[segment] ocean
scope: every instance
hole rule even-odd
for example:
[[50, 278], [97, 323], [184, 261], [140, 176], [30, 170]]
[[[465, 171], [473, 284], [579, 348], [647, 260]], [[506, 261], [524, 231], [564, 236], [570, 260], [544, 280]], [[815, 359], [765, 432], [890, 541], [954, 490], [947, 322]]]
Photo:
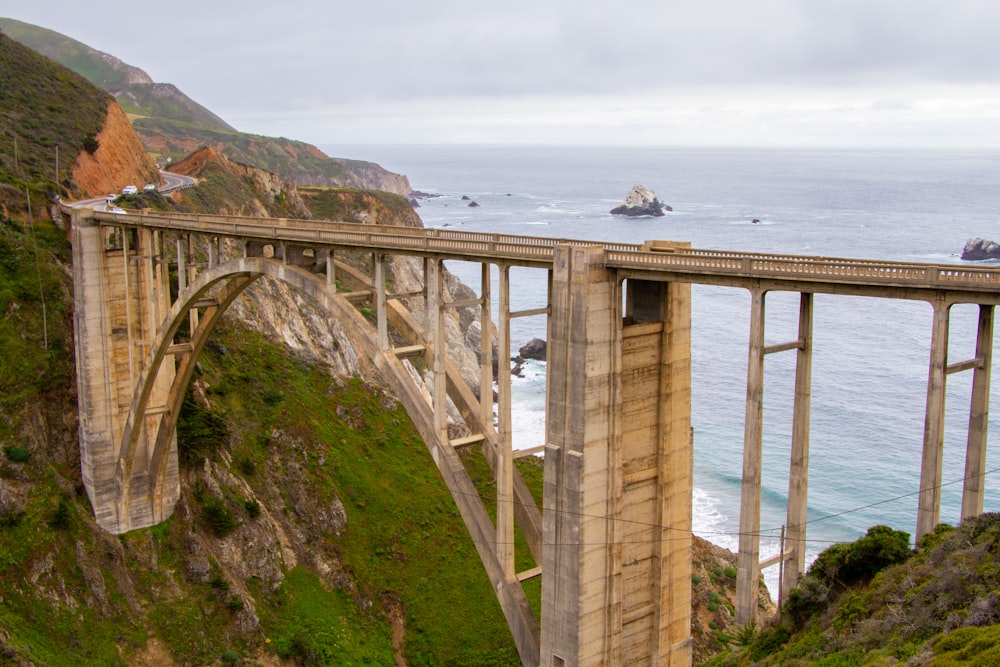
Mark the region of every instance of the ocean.
[[[416, 190], [441, 195], [420, 201], [419, 214], [427, 227], [610, 241], [681, 240], [702, 248], [958, 264], [966, 239], [979, 236], [1000, 242], [1000, 151], [709, 149], [385, 145], [381, 146], [323, 146], [328, 154], [377, 162], [388, 170], [407, 175]], [[883, 524], [913, 534], [915, 527], [931, 329], [931, 308], [928, 303], [817, 294], [815, 304], [809, 495], [809, 558], [834, 543], [857, 539], [872, 525]], [[749, 294], [745, 290], [695, 285], [692, 290], [692, 420], [695, 450], [694, 528], [696, 533], [735, 552], [737, 544], [749, 325]], [[769, 355], [765, 361], [762, 556], [776, 553], [785, 515], [795, 356], [788, 353]], [[942, 521], [956, 523], [959, 515], [972, 374], [948, 376]], [[543, 444], [545, 364], [529, 362], [514, 388], [515, 448]], [[798, 294], [772, 293], [767, 296], [766, 345], [796, 339]], [[625, 219], [608, 214], [636, 183], [651, 189], [674, 210], [663, 218]], [[948, 360], [957, 362], [974, 356], [977, 307], [956, 305], [952, 310]], [[1000, 391], [992, 391], [986, 511], [1000, 510]], [[545, 272], [514, 268], [510, 273], [513, 310], [545, 306]], [[533, 337], [545, 338], [544, 317], [513, 320], [511, 354]], [[448, 268], [478, 290], [479, 265], [450, 262]], [[994, 355], [993, 378], [1000, 378], [1000, 349]], [[777, 574], [774, 567], [764, 573], [773, 589]]]

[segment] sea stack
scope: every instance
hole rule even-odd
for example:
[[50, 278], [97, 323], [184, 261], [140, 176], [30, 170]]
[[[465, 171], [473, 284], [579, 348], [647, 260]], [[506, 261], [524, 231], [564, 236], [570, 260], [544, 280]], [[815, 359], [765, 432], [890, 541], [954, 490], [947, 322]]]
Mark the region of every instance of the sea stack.
[[1000, 259], [1000, 244], [980, 238], [971, 238], [967, 240], [962, 252], [961, 259], [971, 261], [994, 259]]
[[672, 211], [673, 209], [659, 200], [654, 192], [641, 185], [635, 185], [631, 189], [624, 200], [623, 204], [611, 210], [610, 214], [632, 217], [659, 217], [664, 216], [664, 211]]

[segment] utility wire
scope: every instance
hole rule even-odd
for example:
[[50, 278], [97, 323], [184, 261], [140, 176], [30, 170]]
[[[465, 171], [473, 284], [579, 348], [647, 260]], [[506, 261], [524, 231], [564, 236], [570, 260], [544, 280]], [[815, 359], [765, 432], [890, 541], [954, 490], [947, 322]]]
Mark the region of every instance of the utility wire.
[[[608, 516], [567, 510], [558, 510], [559, 514], [584, 518], [593, 518], [614, 521], [620, 524], [629, 524], [641, 527], [647, 527], [670, 532], [682, 532], [686, 534], [675, 538], [627, 540], [616, 542], [618, 544], [630, 544], [659, 543], [689, 539], [695, 535], [706, 537], [732, 537], [736, 538], [746, 535], [776, 538], [775, 531], [780, 531], [780, 527], [776, 529], [770, 528], [747, 533], [736, 531], [715, 531], [699, 533], [638, 520], [617, 518]], [[800, 525], [806, 525], [857, 512], [917, 495], [928, 489], [941, 488], [963, 482], [970, 477], [963, 477], [919, 490], [810, 520]], [[459, 492], [455, 494], [478, 498], [482, 502], [497, 502], [497, 497], [485, 498], [478, 494], [464, 493]], [[830, 540], [806, 539], [806, 543], [821, 544], [840, 544], [845, 542]], [[572, 543], [581, 546], [608, 546], [611, 542]], [[1000, 468], [993, 468], [973, 477], [983, 477], [1000, 472]], [[543, 543], [543, 546], [556, 546], [571, 543], [561, 543]], [[503, 544], [498, 541], [489, 544]], [[510, 503], [517, 503], [515, 499]]]

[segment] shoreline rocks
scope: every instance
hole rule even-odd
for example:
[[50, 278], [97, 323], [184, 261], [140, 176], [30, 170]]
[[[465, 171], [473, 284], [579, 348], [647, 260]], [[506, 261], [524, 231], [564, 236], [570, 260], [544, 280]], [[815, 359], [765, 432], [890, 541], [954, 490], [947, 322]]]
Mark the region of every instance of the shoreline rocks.
[[664, 211], [672, 211], [673, 209], [659, 200], [653, 191], [637, 184], [628, 193], [622, 205], [610, 210], [611, 215], [621, 215], [629, 217], [661, 217], [665, 215]]
[[518, 377], [522, 377], [522, 368], [525, 361], [530, 360], [546, 361], [546, 357], [547, 345], [546, 341], [538, 338], [534, 338], [519, 349], [518, 354], [510, 360], [514, 363], [511, 370], [512, 375]]
[[962, 251], [961, 260], [974, 261], [994, 259], [1000, 259], [1000, 244], [977, 237], [968, 239]]

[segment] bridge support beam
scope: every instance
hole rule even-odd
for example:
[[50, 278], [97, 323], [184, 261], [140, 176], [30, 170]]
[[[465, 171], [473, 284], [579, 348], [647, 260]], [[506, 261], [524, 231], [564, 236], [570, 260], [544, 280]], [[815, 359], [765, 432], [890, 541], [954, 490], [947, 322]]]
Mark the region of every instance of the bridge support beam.
[[915, 538], [918, 542], [924, 535], [933, 531], [939, 521], [942, 477], [945, 405], [948, 342], [951, 304], [941, 297], [933, 302], [933, 320], [924, 431], [916, 531]]
[[[143, 430], [136, 458], [132, 463], [130, 484], [122, 484], [119, 459], [123, 432], [138, 377], [160, 319], [169, 309], [169, 284], [160, 249], [159, 233], [104, 227], [87, 218], [87, 211], [79, 210], [73, 213], [74, 329], [78, 383], [82, 477], [99, 525], [114, 534], [158, 523], [169, 516], [180, 492], [175, 454], [167, 470], [167, 496], [153, 504], [149, 460], [153, 447], [151, 439], [164, 415], [162, 411], [151, 410], [140, 425]], [[152, 389], [150, 406], [163, 406], [174, 372], [174, 364], [165, 364]], [[131, 490], [123, 496], [122, 488]], [[176, 440], [171, 446], [176, 451]]]
[[621, 282], [606, 268], [600, 247], [557, 245], [554, 255], [548, 370], [549, 381], [543, 524], [541, 663], [542, 667], [600, 665], [691, 665], [690, 578], [692, 464], [690, 444], [690, 290], [689, 285], [628, 281], [628, 313], [622, 314]]
[[736, 605], [736, 621], [740, 626], [755, 622], [760, 571], [759, 562], [760, 497], [761, 487], [764, 361], [765, 291], [758, 286], [751, 290], [751, 306], [744, 444], [744, 453], [741, 492], [739, 549], [738, 554]]
[[990, 383], [995, 306], [991, 305], [980, 305], [976, 350], [976, 365], [973, 370], [973, 383], [968, 434], [964, 485], [961, 516], [962, 520], [982, 514], [984, 504], [985, 476]]
[[781, 580], [780, 601], [787, 600], [791, 589], [797, 586], [800, 578], [805, 572], [805, 555], [808, 500], [808, 475], [811, 395], [812, 351], [813, 293], [801, 293], [800, 300], [798, 343], [796, 361], [795, 388], [793, 403], [793, 420], [789, 474], [785, 548], [792, 552], [782, 566], [784, 570]]

